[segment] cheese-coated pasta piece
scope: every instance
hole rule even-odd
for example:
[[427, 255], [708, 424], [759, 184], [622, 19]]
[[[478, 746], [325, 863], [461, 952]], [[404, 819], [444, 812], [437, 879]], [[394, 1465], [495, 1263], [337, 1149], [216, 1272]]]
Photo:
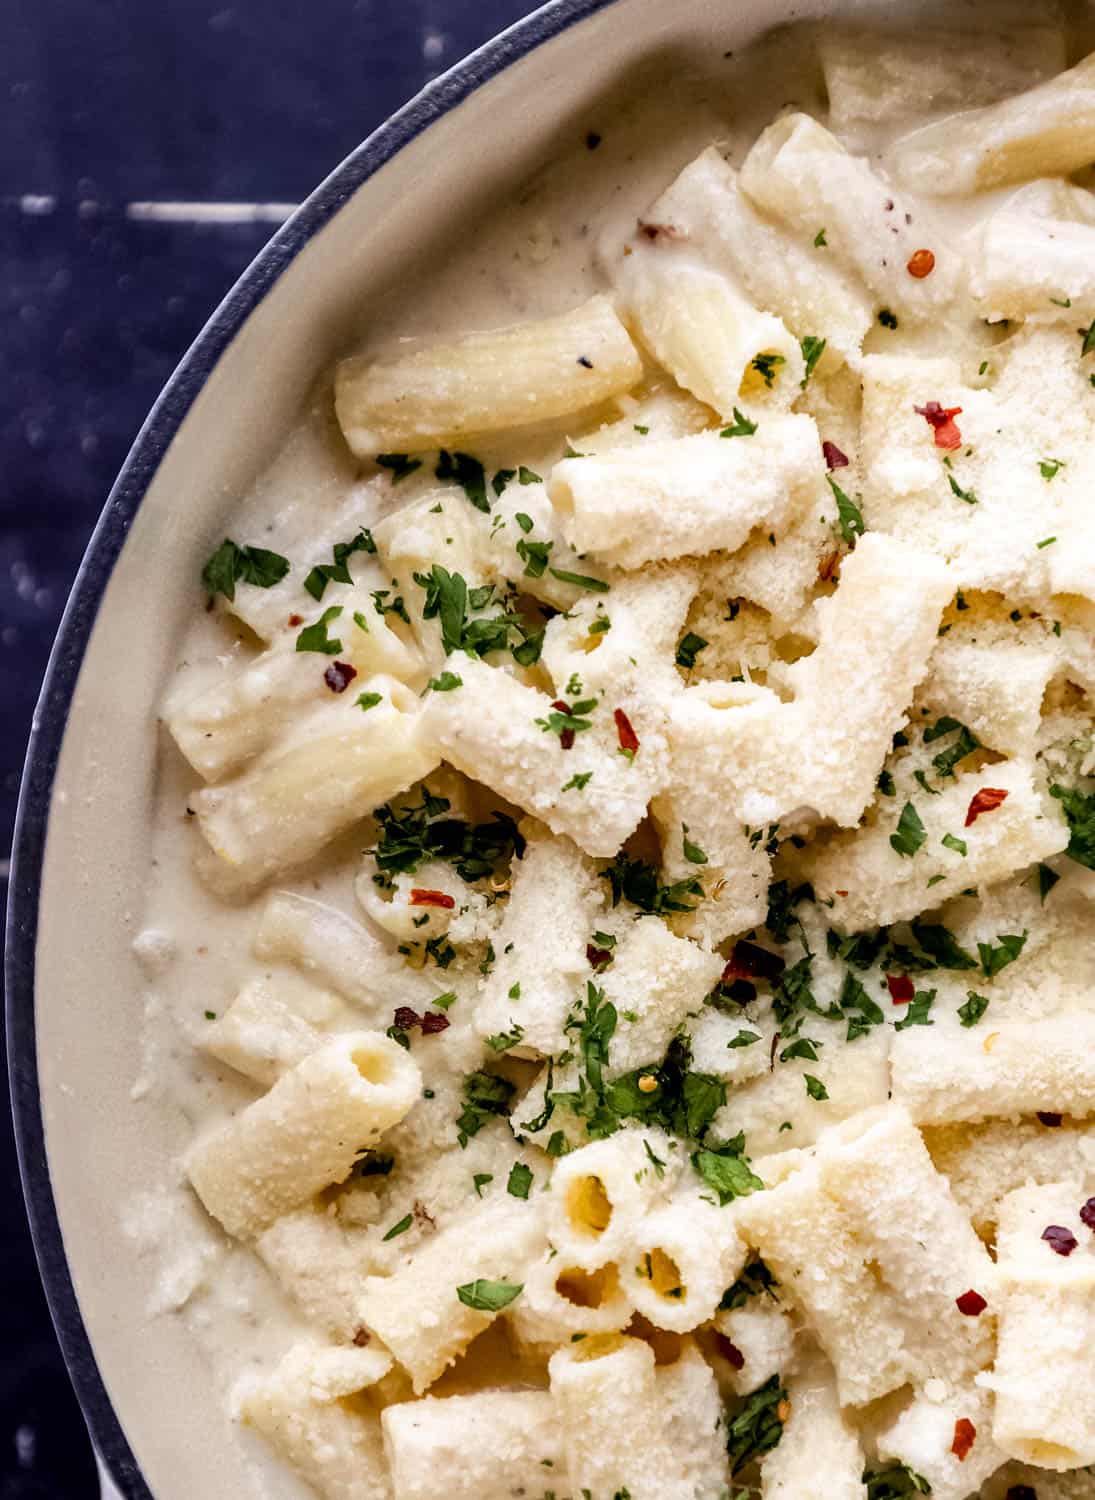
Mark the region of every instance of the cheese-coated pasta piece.
[[762, 1460], [761, 1479], [763, 1500], [862, 1500], [864, 1459], [856, 1431], [842, 1412], [831, 1370], [823, 1359], [812, 1353], [787, 1384], [790, 1411], [778, 1446]]
[[388, 1406], [380, 1416], [389, 1463], [394, 1500], [435, 1500], [442, 1479], [447, 1500], [510, 1500], [514, 1495], [539, 1493], [563, 1467], [562, 1440], [553, 1400], [547, 1391], [487, 1390], [466, 1395], [430, 1397]]
[[354, 1032], [332, 1040], [292, 1068], [261, 1098], [192, 1149], [186, 1166], [190, 1180], [208, 1211], [236, 1238], [250, 1238], [330, 1184], [344, 1180], [362, 1149], [375, 1145], [385, 1131], [404, 1117], [419, 1097], [422, 1079], [416, 1064], [405, 1050], [380, 1033]]
[[310, 1015], [303, 1014], [293, 1003], [299, 1003], [304, 986], [258, 978], [245, 985], [223, 1014], [209, 1024], [200, 1036], [203, 1049], [264, 1087], [270, 1087], [284, 1073], [320, 1047], [326, 1039], [323, 1026], [348, 1014], [336, 998], [314, 990], [308, 998]]

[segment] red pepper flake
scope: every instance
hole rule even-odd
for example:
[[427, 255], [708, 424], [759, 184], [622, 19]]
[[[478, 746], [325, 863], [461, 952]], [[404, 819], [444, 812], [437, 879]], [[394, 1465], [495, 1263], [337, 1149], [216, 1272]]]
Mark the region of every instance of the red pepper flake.
[[424, 1036], [442, 1032], [450, 1026], [450, 1020], [446, 1015], [440, 1012], [432, 1012], [426, 1011], [422, 1017], [421, 1022], [421, 1029]]
[[291, 627], [297, 627], [303, 623], [303, 616], [294, 612], [288, 618], [288, 625]]
[[907, 266], [908, 274], [917, 279], [924, 279], [932, 273], [935, 267], [936, 261], [935, 254], [929, 249], [923, 248], [915, 251], [908, 261]]
[[624, 754], [633, 757], [640, 747], [640, 742], [628, 717], [622, 709], [615, 709], [614, 715], [617, 731], [619, 747]]
[[833, 470], [849, 466], [850, 460], [835, 443], [825, 440], [822, 444], [822, 450], [828, 470]]
[[1064, 1226], [1051, 1225], [1044, 1230], [1041, 1236], [1042, 1240], [1046, 1242], [1054, 1252], [1063, 1257], [1068, 1257], [1078, 1247], [1078, 1242], [1070, 1230]]
[[415, 888], [411, 890], [409, 905], [414, 906], [424, 906], [450, 910], [455, 907], [455, 898], [448, 894], [440, 891]]
[[955, 1423], [951, 1452], [961, 1461], [964, 1461], [972, 1449], [976, 1438], [976, 1427], [968, 1418], [959, 1418]]
[[363, 1327], [359, 1327], [354, 1334], [352, 1342], [355, 1347], [364, 1348], [369, 1344], [371, 1337], [370, 1333]]
[[743, 1369], [745, 1364], [745, 1357], [741, 1350], [724, 1335], [718, 1334], [716, 1340], [717, 1346], [721, 1354], [734, 1369], [739, 1371]]
[[972, 798], [968, 808], [965, 820], [965, 827], [971, 827], [980, 815], [997, 809], [1009, 796], [1008, 789], [982, 788]]
[[1063, 1115], [1055, 1112], [1041, 1111], [1037, 1111], [1037, 1118], [1042, 1125], [1051, 1128], [1058, 1128], [1062, 1125], [1063, 1119]]
[[841, 554], [839, 550], [833, 550], [820, 563], [818, 576], [820, 582], [828, 582], [838, 573], [841, 560]]
[[847, 890], [836, 890], [834, 894], [839, 897], [847, 897], [849, 893]]
[[964, 1316], [977, 1317], [987, 1308], [987, 1301], [975, 1290], [971, 1289], [956, 1298], [956, 1304], [959, 1310]]
[[399, 1031], [409, 1031], [421, 1025], [422, 1018], [410, 1007], [400, 1006], [394, 1011], [393, 1024]]
[[1090, 1229], [1095, 1231], [1095, 1196], [1088, 1199], [1079, 1211], [1079, 1216], [1083, 1224]]
[[357, 675], [357, 671], [351, 664], [335, 661], [326, 668], [324, 675], [324, 680], [332, 692], [343, 693]]
[[[567, 728], [560, 731], [560, 739], [561, 747], [564, 751], [572, 748], [575, 741], [575, 730]], [[563, 700], [555, 700], [550, 706], [561, 714], [571, 715], [571, 706]]]
[[639, 219], [638, 224], [638, 232], [648, 239], [655, 242], [661, 239], [676, 240], [684, 237], [682, 231], [674, 224], [655, 223]]
[[900, 1005], [909, 1003], [913, 1000], [915, 993], [915, 986], [909, 977], [904, 975], [892, 975], [886, 974], [886, 981], [893, 1005]]
[[609, 950], [597, 948], [593, 943], [587, 944], [586, 953], [587, 960], [592, 968], [598, 970], [608, 965], [613, 960], [613, 954]]
[[758, 978], [773, 981], [779, 978], [786, 966], [786, 961], [782, 956], [748, 940], [743, 939], [736, 942], [722, 975], [722, 984], [728, 984], [736, 978]]
[[924, 406], [917, 406], [913, 409], [925, 418], [933, 428], [935, 445], [939, 448], [950, 450], [957, 450], [962, 445], [962, 436], [953, 418], [962, 413], [962, 407], [943, 408], [938, 401], [930, 401]]

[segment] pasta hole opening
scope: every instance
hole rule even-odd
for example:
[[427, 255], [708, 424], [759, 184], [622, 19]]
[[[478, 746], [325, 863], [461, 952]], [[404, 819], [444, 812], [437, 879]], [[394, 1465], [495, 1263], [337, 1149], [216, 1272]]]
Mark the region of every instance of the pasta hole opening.
[[774, 389], [787, 367], [787, 356], [774, 348], [765, 348], [757, 351], [745, 368], [739, 387], [739, 395], [744, 398], [756, 400]]
[[684, 1302], [687, 1297], [687, 1289], [676, 1261], [662, 1249], [656, 1247], [644, 1259], [647, 1265], [651, 1287], [657, 1296], [669, 1301]]
[[392, 1068], [390, 1060], [378, 1052], [368, 1047], [362, 1046], [355, 1049], [352, 1055], [352, 1062], [363, 1080], [369, 1084], [382, 1085], [387, 1083], [391, 1080]]
[[618, 1277], [615, 1265], [609, 1264], [593, 1272], [586, 1272], [574, 1267], [563, 1271], [556, 1279], [555, 1288], [560, 1297], [574, 1306], [595, 1311], [600, 1308], [615, 1295], [618, 1289]]
[[662, 1367], [677, 1363], [681, 1356], [685, 1341], [681, 1334], [656, 1327], [640, 1314], [636, 1314], [627, 1328], [627, 1335], [640, 1339], [651, 1347], [654, 1353], [656, 1366]]
[[567, 1215], [571, 1227], [586, 1236], [599, 1238], [608, 1228], [613, 1216], [613, 1208], [602, 1180], [595, 1176], [585, 1176], [575, 1179], [570, 1185], [567, 1196]]

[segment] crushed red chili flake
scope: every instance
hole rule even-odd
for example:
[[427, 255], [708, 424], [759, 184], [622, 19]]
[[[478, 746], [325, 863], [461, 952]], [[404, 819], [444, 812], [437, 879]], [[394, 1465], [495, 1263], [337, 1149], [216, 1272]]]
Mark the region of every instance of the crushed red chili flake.
[[1009, 790], [985, 787], [977, 791], [972, 798], [968, 808], [965, 820], [965, 827], [971, 827], [980, 815], [997, 809], [1009, 796]]
[[633, 755], [640, 749], [640, 742], [628, 717], [622, 709], [616, 709], [613, 714], [617, 730], [619, 749], [626, 754]]
[[591, 943], [586, 946], [586, 955], [588, 963], [595, 969], [600, 969], [612, 961], [613, 955], [611, 951], [599, 948]]
[[782, 956], [748, 940], [742, 939], [736, 942], [722, 975], [722, 981], [725, 985], [738, 978], [759, 978], [774, 981], [781, 975], [786, 966], [786, 961]]
[[962, 407], [943, 408], [938, 401], [931, 401], [923, 406], [915, 406], [914, 410], [925, 418], [933, 428], [935, 445], [941, 449], [956, 450], [962, 445], [962, 435], [953, 419], [962, 413]]
[[956, 1298], [956, 1304], [960, 1312], [966, 1316], [977, 1317], [987, 1308], [987, 1301], [976, 1290], [970, 1289]]
[[426, 1012], [419, 1016], [411, 1007], [401, 1006], [396, 1008], [393, 1018], [394, 1027], [403, 1032], [419, 1028], [424, 1035], [438, 1034], [448, 1028], [451, 1024], [448, 1017], [440, 1012]]
[[426, 1011], [422, 1017], [421, 1022], [421, 1028], [423, 1035], [437, 1034], [448, 1028], [451, 1024], [449, 1018], [441, 1012], [432, 1012]]
[[422, 906], [450, 910], [455, 907], [455, 897], [441, 891], [415, 888], [410, 891], [409, 905], [414, 906]]
[[1037, 1118], [1042, 1125], [1051, 1128], [1057, 1128], [1061, 1126], [1063, 1121], [1063, 1117], [1060, 1113], [1045, 1111], [1037, 1111]]
[[915, 987], [912, 981], [908, 976], [886, 974], [886, 981], [893, 1005], [909, 1004], [913, 999], [915, 994]]
[[972, 1449], [976, 1438], [976, 1427], [968, 1418], [958, 1418], [955, 1423], [951, 1452], [961, 1461], [964, 1461]]
[[363, 1348], [369, 1344], [371, 1337], [370, 1333], [362, 1326], [356, 1330], [352, 1341], [355, 1347]]
[[[573, 729], [566, 728], [560, 731], [560, 741], [561, 747], [564, 751], [572, 748], [575, 741], [575, 733]], [[570, 705], [563, 700], [555, 700], [550, 707], [562, 714], [570, 715], [571, 711]]]
[[935, 254], [929, 249], [923, 248], [915, 251], [908, 261], [907, 266], [908, 273], [916, 279], [924, 279], [932, 273], [935, 267], [936, 261]]
[[841, 559], [841, 554], [839, 550], [834, 550], [820, 562], [818, 576], [820, 582], [829, 582], [839, 570]]
[[328, 687], [335, 693], [343, 693], [357, 675], [357, 671], [351, 664], [335, 661], [326, 668], [324, 675], [324, 679]]
[[833, 470], [849, 466], [850, 460], [835, 443], [825, 439], [822, 444], [822, 451], [828, 469]]
[[1066, 1226], [1050, 1225], [1042, 1232], [1041, 1239], [1046, 1242], [1054, 1252], [1063, 1257], [1069, 1257], [1078, 1246], [1078, 1242], [1073, 1234]]
[[836, 890], [835, 895], [839, 897], [847, 897], [849, 893], [847, 890]]
[[1090, 1229], [1095, 1230], [1095, 1196], [1088, 1199], [1079, 1211], [1079, 1216], [1083, 1224]]
[[662, 239], [676, 240], [684, 237], [682, 231], [676, 226], [672, 224], [648, 222], [641, 219], [638, 222], [638, 232], [653, 242]]
[[293, 612], [288, 618], [288, 625], [292, 627], [300, 626], [303, 622], [303, 616]]
[[745, 1357], [741, 1350], [724, 1335], [720, 1333], [716, 1338], [716, 1344], [721, 1354], [734, 1369], [739, 1371], [743, 1369], [745, 1364]]
[[422, 1018], [411, 1007], [401, 1006], [396, 1008], [393, 1019], [394, 1026], [402, 1031], [407, 1031], [420, 1026]]

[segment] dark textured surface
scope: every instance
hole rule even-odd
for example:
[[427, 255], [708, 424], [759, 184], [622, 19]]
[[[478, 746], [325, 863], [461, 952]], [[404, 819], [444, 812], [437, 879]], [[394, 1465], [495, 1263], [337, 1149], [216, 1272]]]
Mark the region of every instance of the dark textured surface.
[[[0, 25], [0, 708], [0, 850], [9, 847], [18, 781], [34, 701], [65, 598], [93, 523], [133, 438], [163, 383], [213, 307], [272, 231], [271, 223], [150, 222], [132, 217], [133, 202], [294, 202], [423, 83], [502, 27], [535, 8], [528, 0], [255, 0], [219, 7], [190, 0], [46, 0], [8, 0]], [[98, 1493], [93, 1466], [48, 1320], [22, 1215], [7, 1113], [0, 1134], [0, 1185], [8, 1208], [0, 1242], [0, 1500], [86, 1500]]]

